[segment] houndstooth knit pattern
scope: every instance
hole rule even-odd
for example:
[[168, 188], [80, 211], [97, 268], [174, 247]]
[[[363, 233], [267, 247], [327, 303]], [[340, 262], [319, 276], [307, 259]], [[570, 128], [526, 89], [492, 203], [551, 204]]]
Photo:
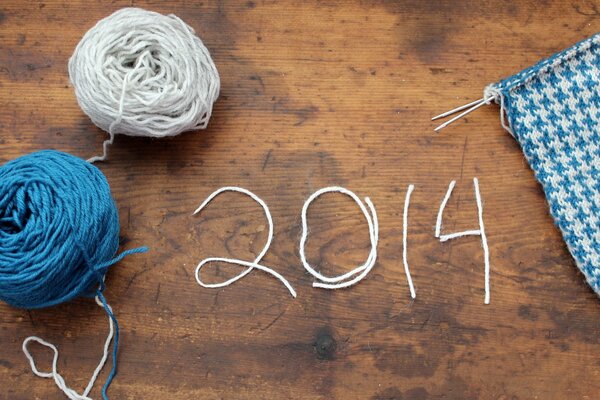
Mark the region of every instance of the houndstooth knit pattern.
[[543, 187], [552, 215], [561, 231], [571, 253], [580, 269], [595, 292], [600, 295], [600, 45], [600, 34], [591, 37], [515, 75], [486, 88], [486, 97], [492, 95], [503, 105], [513, 134], [520, 144], [529, 163]]

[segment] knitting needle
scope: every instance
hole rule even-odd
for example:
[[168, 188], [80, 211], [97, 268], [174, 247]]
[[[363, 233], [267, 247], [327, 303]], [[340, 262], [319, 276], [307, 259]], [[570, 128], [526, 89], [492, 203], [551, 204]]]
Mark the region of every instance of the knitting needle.
[[462, 106], [443, 114], [447, 116], [462, 110], [474, 104], [474, 105], [458, 115], [440, 125], [434, 129], [437, 132], [459, 119], [476, 110], [484, 105], [489, 104], [489, 102], [495, 98], [491, 95], [490, 97], [481, 99], [463, 106]]
[[484, 99], [482, 98], [467, 104], [458, 107], [451, 110], [438, 115], [430, 119], [433, 121], [448, 116], [465, 109], [473, 106], [483, 101]]

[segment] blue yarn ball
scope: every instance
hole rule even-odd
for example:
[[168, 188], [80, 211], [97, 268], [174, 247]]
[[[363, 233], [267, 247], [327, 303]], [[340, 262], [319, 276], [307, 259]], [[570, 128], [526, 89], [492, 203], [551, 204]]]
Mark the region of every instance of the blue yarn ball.
[[99, 285], [103, 288], [103, 278], [109, 266], [118, 260], [114, 259], [119, 243], [119, 222], [118, 213], [106, 178], [98, 168], [74, 156], [58, 151], [46, 150], [27, 155], [11, 161], [0, 167], [0, 300], [17, 307], [31, 309], [48, 307], [82, 296], [94, 296]]

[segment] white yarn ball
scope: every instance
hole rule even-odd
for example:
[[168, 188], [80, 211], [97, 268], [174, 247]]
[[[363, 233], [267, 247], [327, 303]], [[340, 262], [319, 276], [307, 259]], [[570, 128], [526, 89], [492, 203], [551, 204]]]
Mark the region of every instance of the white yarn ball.
[[101, 20], [87, 32], [77, 46], [69, 62], [69, 73], [79, 105], [97, 126], [111, 134], [111, 142], [116, 133], [134, 136], [166, 137], [176, 135], [184, 131], [206, 128], [212, 112], [213, 104], [219, 95], [220, 85], [219, 75], [207, 49], [192, 28], [175, 15], [165, 15], [137, 8], [124, 8]]

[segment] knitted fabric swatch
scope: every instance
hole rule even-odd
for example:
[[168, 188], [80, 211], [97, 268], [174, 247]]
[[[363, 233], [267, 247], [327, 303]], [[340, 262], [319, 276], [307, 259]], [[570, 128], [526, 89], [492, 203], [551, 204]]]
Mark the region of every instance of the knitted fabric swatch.
[[503, 106], [513, 135], [521, 145], [526, 158], [542, 186], [549, 204], [551, 213], [561, 231], [570, 251], [578, 266], [595, 292], [600, 295], [600, 89], [600, 33], [589, 38], [513, 76], [487, 87], [485, 91], [486, 98], [492, 96]]

